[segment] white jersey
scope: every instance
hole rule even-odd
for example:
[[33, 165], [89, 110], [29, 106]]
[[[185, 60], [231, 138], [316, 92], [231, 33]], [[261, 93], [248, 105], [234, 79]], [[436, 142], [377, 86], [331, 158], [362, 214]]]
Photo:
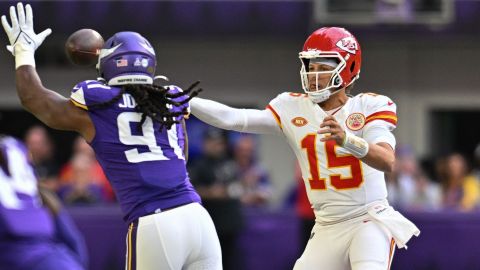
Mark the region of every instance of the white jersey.
[[[270, 102], [267, 108], [271, 110], [299, 161], [309, 200], [312, 205], [318, 222], [325, 223], [333, 223], [348, 219], [366, 213], [366, 205], [374, 201], [385, 200], [387, 196], [386, 186], [383, 172], [369, 166], [353, 156], [345, 149], [337, 145], [335, 141], [320, 142], [320, 138], [325, 135], [317, 133], [323, 120], [328, 114], [309, 99], [307, 95], [296, 93], [282, 93]], [[386, 96], [367, 93], [349, 98], [345, 105], [332, 114], [345, 130], [357, 136], [362, 137], [365, 130], [372, 126], [381, 125], [387, 127], [384, 132], [389, 132], [395, 128], [397, 122], [396, 111], [396, 105]], [[387, 142], [394, 148], [395, 142], [384, 140], [380, 136], [369, 143]]]

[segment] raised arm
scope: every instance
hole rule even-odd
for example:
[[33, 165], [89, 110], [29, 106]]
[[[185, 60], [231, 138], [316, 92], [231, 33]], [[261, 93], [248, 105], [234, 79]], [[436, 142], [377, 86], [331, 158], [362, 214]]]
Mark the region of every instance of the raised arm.
[[6, 47], [15, 56], [16, 68], [16, 83], [17, 93], [23, 107], [48, 126], [52, 128], [64, 130], [77, 131], [89, 141], [93, 138], [95, 131], [87, 112], [75, 107], [69, 100], [55, 92], [44, 87], [39, 76], [36, 71], [34, 55], [35, 51], [41, 44], [51, 32], [50, 28], [36, 35], [33, 28], [33, 17], [30, 5], [26, 5], [25, 10], [21, 3], [18, 3], [16, 9], [12, 6], [10, 10], [11, 26], [7, 21], [6, 16], [1, 16], [2, 24], [8, 36], [11, 46]]
[[261, 134], [282, 134], [282, 132], [270, 110], [246, 109], [239, 109], [230, 107], [215, 101], [195, 97], [190, 101], [191, 113], [204, 122], [216, 127], [223, 129], [232, 130], [241, 132]]
[[77, 107], [68, 99], [55, 92], [44, 87], [34, 67], [27, 65], [23, 65], [16, 69], [16, 83], [17, 93], [20, 99], [22, 106], [28, 111], [34, 115], [41, 121], [51, 128], [65, 130], [76, 131], [82, 134], [88, 141], [93, 138], [93, 134], [88, 134], [94, 132], [92, 123], [87, 112]]

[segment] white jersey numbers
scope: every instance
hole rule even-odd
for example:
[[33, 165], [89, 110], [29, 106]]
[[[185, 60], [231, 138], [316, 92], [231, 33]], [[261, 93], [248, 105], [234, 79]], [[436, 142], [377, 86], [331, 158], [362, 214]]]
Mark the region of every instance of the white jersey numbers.
[[37, 181], [35, 176], [33, 170], [28, 163], [24, 154], [18, 149], [11, 147], [12, 148], [7, 148], [8, 164], [11, 175], [8, 175], [0, 169], [0, 202], [6, 209], [15, 209], [19, 210], [25, 208], [24, 204], [25, 202], [20, 199], [20, 196], [27, 196], [33, 198], [34, 203], [40, 204], [37, 194]]
[[[141, 118], [142, 114], [137, 112], [123, 112], [118, 115], [117, 122], [120, 142], [126, 145], [147, 146], [149, 151], [147, 152], [139, 152], [138, 148], [133, 148], [124, 152], [128, 161], [132, 163], [137, 163], [146, 161], [163, 160], [167, 160], [169, 159], [164, 153], [160, 146], [157, 143], [153, 123], [151, 118], [147, 116], [141, 128], [141, 132], [134, 132], [133, 128], [136, 128], [136, 125], [141, 122]], [[174, 152], [178, 159], [184, 159], [182, 150], [177, 141], [176, 126], [174, 125], [167, 132], [169, 145], [174, 149]]]

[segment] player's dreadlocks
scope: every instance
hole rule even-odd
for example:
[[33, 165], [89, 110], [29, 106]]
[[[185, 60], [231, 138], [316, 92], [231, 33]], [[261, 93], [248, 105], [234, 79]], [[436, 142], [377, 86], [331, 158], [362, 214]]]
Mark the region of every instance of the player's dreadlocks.
[[[125, 93], [132, 95], [137, 105], [135, 109], [143, 114], [138, 127], [141, 128], [147, 116], [151, 117], [153, 121], [160, 123], [160, 131], [164, 128], [170, 129], [172, 125], [180, 122], [176, 119], [181, 115], [186, 115], [188, 112], [186, 107], [181, 111], [171, 111], [168, 105], [179, 106], [187, 103], [200, 92], [201, 92], [203, 88], [195, 89], [200, 82], [198, 80], [185, 90], [182, 92], [171, 94], [168, 89], [162, 86], [153, 84], [152, 85], [144, 84], [130, 84], [124, 85], [118, 95], [106, 102], [92, 105], [88, 108], [92, 110], [105, 108], [117, 102], [122, 96]], [[183, 96], [188, 97], [179, 102], [174, 101], [173, 99]]]
[[0, 167], [7, 176], [10, 176], [10, 172], [9, 169], [7, 156], [5, 147], [3, 143], [3, 141], [4, 135], [0, 135]]

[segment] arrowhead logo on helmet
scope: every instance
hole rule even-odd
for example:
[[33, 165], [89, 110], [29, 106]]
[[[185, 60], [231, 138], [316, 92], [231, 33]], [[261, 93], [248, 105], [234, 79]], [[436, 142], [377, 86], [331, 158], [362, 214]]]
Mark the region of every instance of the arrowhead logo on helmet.
[[[302, 82], [302, 87], [304, 91], [314, 103], [320, 103], [330, 98], [332, 94], [341, 90], [349, 86], [358, 79], [361, 68], [361, 48], [359, 43], [353, 35], [344, 28], [336, 27], [323, 27], [313, 32], [306, 40], [302, 50], [299, 54], [300, 59], [302, 64], [300, 73]], [[313, 71], [309, 70], [310, 60], [315, 58], [333, 60], [338, 63], [335, 69], [330, 71]], [[331, 74], [330, 82], [325, 86], [322, 89], [317, 82], [316, 89], [310, 89], [311, 85], [309, 81], [309, 76], [317, 80], [320, 74]]]
[[358, 45], [356, 41], [353, 37], [345, 37], [337, 42], [336, 45], [338, 47], [341, 49], [346, 51], [352, 54], [356, 54], [356, 52], [358, 49]]

